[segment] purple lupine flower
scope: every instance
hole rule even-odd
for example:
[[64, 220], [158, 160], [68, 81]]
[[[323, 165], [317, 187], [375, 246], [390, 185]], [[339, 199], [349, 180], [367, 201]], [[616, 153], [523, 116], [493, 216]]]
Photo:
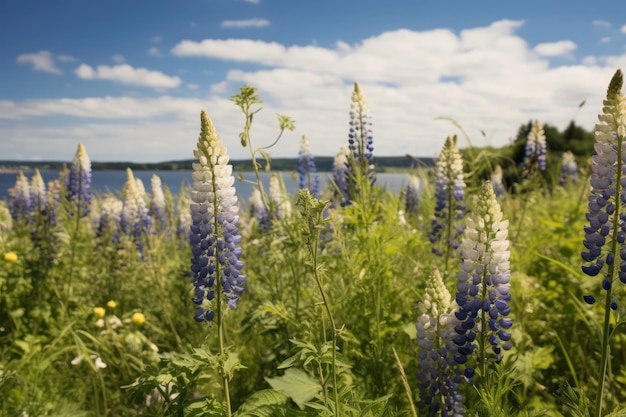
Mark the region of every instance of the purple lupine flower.
[[[586, 218], [589, 224], [584, 227], [585, 237], [583, 243], [586, 249], [581, 254], [584, 264], [581, 271], [592, 277], [602, 275], [602, 288], [610, 294], [612, 286], [617, 275], [622, 283], [626, 283], [626, 211], [624, 206], [626, 202], [626, 151], [624, 147], [626, 123], [626, 99], [621, 93], [623, 77], [619, 70], [611, 81], [603, 107], [603, 114], [599, 114], [599, 122], [595, 127], [595, 153], [592, 157], [591, 176], [590, 180], [591, 188]], [[585, 295], [584, 300], [591, 305], [595, 302], [595, 296]], [[615, 263], [619, 252], [619, 268]]]
[[109, 193], [101, 202], [100, 206], [99, 215], [96, 226], [96, 236], [102, 236], [108, 233], [112, 233], [113, 241], [117, 242], [119, 237], [118, 234], [118, 226], [121, 222], [121, 217], [124, 206], [124, 202], [120, 200], [115, 196]]
[[505, 188], [503, 184], [503, 173], [502, 169], [500, 165], [496, 165], [495, 169], [491, 176], [491, 183], [495, 193], [496, 197], [500, 197], [505, 195]]
[[80, 143], [75, 154], [68, 177], [67, 190], [67, 196], [68, 200], [74, 202], [78, 211], [77, 215], [82, 218], [89, 214], [92, 197], [91, 192], [91, 163], [83, 145]]
[[373, 154], [373, 139], [371, 126], [372, 124], [367, 101], [360, 88], [358, 83], [355, 82], [351, 101], [350, 112], [349, 149], [347, 168], [349, 169], [348, 184], [349, 195], [351, 200], [360, 192], [359, 188], [374, 184], [376, 180], [376, 175]]
[[579, 182], [579, 170], [574, 155], [571, 151], [567, 151], [563, 153], [560, 174], [559, 185], [563, 186], [569, 183], [575, 184]]
[[[510, 339], [512, 334], [507, 331], [512, 325], [512, 320], [508, 317], [510, 310], [508, 303], [511, 298], [510, 291], [510, 256], [508, 236], [508, 220], [502, 220], [503, 216], [491, 184], [488, 180], [483, 185], [480, 193], [475, 199], [473, 213], [466, 219], [467, 227], [464, 233], [460, 250], [462, 261], [459, 266], [456, 299], [458, 310], [454, 313], [460, 323], [455, 327], [456, 334], [454, 341], [459, 347], [456, 359], [459, 364], [466, 364], [469, 356], [474, 352], [481, 337], [477, 337], [477, 332], [484, 336], [483, 340], [488, 340], [496, 359], [500, 358], [503, 350], [511, 349]], [[481, 364], [485, 366], [487, 346], [481, 346]], [[473, 374], [473, 369], [469, 364], [464, 372], [469, 379]]]
[[525, 169], [530, 171], [537, 167], [541, 171], [546, 171], [547, 144], [544, 129], [538, 120], [536, 120], [528, 135], [525, 150], [525, 155], [523, 164]]
[[17, 221], [27, 219], [32, 209], [32, 201], [30, 185], [28, 179], [20, 169], [17, 176], [15, 185], [8, 190], [8, 208], [12, 218]]
[[160, 230], [165, 230], [167, 227], [167, 210], [164, 192], [161, 178], [154, 173], [151, 177], [151, 201], [149, 214], [155, 221], [157, 223]]
[[308, 189], [315, 198], [319, 198], [319, 188], [320, 180], [317, 171], [313, 154], [311, 152], [309, 142], [307, 137], [303, 134], [298, 159], [299, 187], [301, 189]]
[[350, 150], [346, 147], [342, 147], [335, 157], [334, 159], [333, 168], [332, 179], [335, 186], [334, 195], [336, 200], [339, 200], [341, 205], [349, 204], [350, 200], [348, 180], [349, 171], [348, 166], [348, 155], [350, 154]]
[[427, 416], [435, 416], [444, 415], [458, 417], [464, 415], [465, 411], [462, 405], [462, 398], [459, 392], [459, 385], [462, 380], [460, 367], [454, 358], [458, 355], [458, 348], [452, 339], [455, 335], [454, 328], [458, 321], [452, 312], [456, 307], [445, 285], [438, 269], [433, 267], [431, 278], [426, 288], [423, 301], [418, 304], [418, 309], [421, 314], [416, 322], [417, 342], [420, 348], [418, 355], [419, 370], [416, 375], [417, 377], [420, 399], [418, 406], [425, 411]]
[[450, 248], [458, 248], [458, 238], [463, 233], [464, 227], [458, 224], [465, 214], [466, 207], [464, 203], [465, 193], [465, 187], [462, 158], [457, 146], [456, 136], [448, 136], [435, 166], [435, 193], [436, 203], [434, 217], [431, 223], [432, 229], [430, 236], [430, 241], [433, 245], [432, 252], [440, 257], [450, 252]]
[[221, 312], [222, 292], [229, 308], [234, 309], [243, 290], [243, 284], [246, 278], [241, 272], [244, 263], [239, 260], [242, 251], [239, 245], [241, 238], [238, 227], [239, 218], [236, 192], [227, 150], [221, 142], [209, 117], [202, 110], [201, 115], [201, 130], [194, 155], [198, 161], [193, 164], [193, 184], [191, 198], [193, 202], [190, 206], [192, 217], [191, 232], [189, 236], [192, 250], [191, 268], [196, 295], [191, 299], [197, 306], [194, 317], [196, 321], [213, 320], [216, 310]]
[[419, 197], [421, 190], [421, 182], [419, 178], [414, 175], [409, 175], [409, 181], [406, 187], [405, 202], [405, 213], [410, 216], [418, 214], [419, 201]]
[[122, 210], [120, 216], [120, 227], [122, 232], [127, 235], [133, 237], [138, 250], [143, 255], [143, 246], [142, 237], [153, 232], [152, 225], [152, 220], [149, 215], [144, 194], [130, 168], [127, 168], [127, 180], [122, 190], [123, 200]]

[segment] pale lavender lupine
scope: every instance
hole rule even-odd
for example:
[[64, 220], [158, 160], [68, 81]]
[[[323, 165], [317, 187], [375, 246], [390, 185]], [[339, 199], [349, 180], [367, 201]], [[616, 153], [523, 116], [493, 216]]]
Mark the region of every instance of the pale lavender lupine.
[[8, 191], [8, 208], [13, 220], [23, 220], [27, 219], [32, 209], [32, 201], [30, 184], [28, 179], [21, 170], [18, 173], [14, 187], [10, 188]]
[[151, 193], [150, 214], [153, 219], [160, 230], [165, 230], [167, 227], [168, 220], [166, 202], [161, 178], [154, 173], [151, 177]]
[[575, 184], [579, 182], [579, 171], [574, 154], [570, 151], [563, 152], [561, 166], [559, 184], [563, 186], [569, 183]]
[[284, 188], [284, 183], [282, 183], [282, 178], [280, 178], [275, 174], [270, 175], [268, 191], [270, 206], [273, 213], [273, 217], [278, 220], [284, 217], [288, 217], [291, 213], [291, 204]]
[[122, 190], [123, 200], [122, 210], [120, 216], [120, 227], [122, 232], [127, 235], [132, 236], [139, 251], [143, 254], [143, 237], [152, 232], [152, 220], [149, 215], [145, 199], [145, 195], [140, 188], [139, 184], [130, 168], [127, 168], [127, 180]]
[[[454, 341], [459, 346], [456, 359], [459, 364], [466, 364], [474, 351], [479, 348], [479, 357], [477, 361], [480, 365], [484, 377], [487, 363], [492, 354], [497, 361], [501, 358], [502, 352], [511, 348], [510, 339], [512, 334], [507, 331], [512, 325], [512, 320], [507, 317], [510, 312], [509, 302], [511, 298], [510, 289], [510, 256], [508, 236], [508, 220], [504, 220], [492, 186], [488, 180], [483, 185], [480, 193], [475, 197], [472, 214], [466, 219], [466, 226], [460, 249], [462, 261], [459, 265], [456, 299], [458, 306], [455, 316], [461, 322], [455, 327], [456, 335]], [[465, 376], [471, 379], [474, 372], [473, 364], [469, 363], [465, 370]], [[491, 346], [492, 353], [488, 353], [487, 344]]]
[[546, 171], [547, 145], [545, 133], [543, 128], [539, 121], [536, 119], [528, 135], [525, 150], [525, 155], [523, 164], [525, 169], [531, 171], [537, 167], [540, 171]]
[[75, 154], [69, 173], [67, 180], [67, 197], [69, 201], [74, 202], [75, 206], [78, 211], [77, 216], [84, 217], [89, 214], [92, 199], [91, 184], [91, 162], [82, 143], [80, 143]]
[[500, 165], [496, 165], [495, 169], [491, 176], [491, 183], [495, 193], [496, 197], [500, 197], [504, 195], [506, 191], [503, 182], [503, 171]]
[[465, 187], [463, 165], [463, 160], [457, 145], [457, 136], [448, 136], [435, 166], [435, 196], [436, 202], [434, 216], [431, 225], [430, 241], [433, 245], [432, 252], [439, 256], [445, 256], [447, 261], [459, 244], [458, 239], [463, 232], [464, 226], [460, 224], [465, 214], [466, 206], [464, 202], [465, 196]]
[[299, 187], [301, 189], [308, 189], [315, 198], [319, 198], [319, 190], [320, 180], [317, 171], [313, 154], [311, 152], [310, 145], [307, 137], [303, 135], [300, 145], [300, 149], [298, 159]]
[[234, 309], [237, 305], [240, 296], [244, 289], [243, 284], [246, 278], [241, 272], [243, 264], [239, 259], [242, 253], [239, 244], [241, 240], [238, 227], [239, 219], [236, 191], [227, 149], [219, 138], [209, 117], [202, 110], [201, 115], [201, 131], [194, 154], [197, 160], [193, 165], [193, 183], [191, 197], [193, 202], [190, 206], [192, 217], [191, 232], [189, 236], [192, 250], [191, 268], [196, 295], [191, 299], [197, 306], [194, 317], [198, 321], [212, 321], [217, 311], [218, 327], [221, 321], [223, 295], [229, 308]]
[[419, 389], [420, 401], [416, 404], [429, 416], [445, 416], [456, 417], [463, 416], [465, 411], [462, 405], [462, 397], [459, 392], [459, 385], [462, 380], [462, 374], [460, 367], [455, 358], [458, 354], [458, 347], [453, 340], [456, 335], [454, 327], [459, 323], [453, 313], [456, 308], [456, 303], [452, 300], [449, 292], [438, 269], [433, 267], [430, 279], [425, 290], [424, 298], [418, 305], [419, 316], [416, 324], [417, 334], [417, 341], [419, 348], [418, 359], [419, 369], [416, 375]]
[[351, 151], [346, 147], [342, 147], [336, 155], [334, 159], [332, 177], [335, 188], [334, 192], [335, 198], [343, 206], [350, 203], [350, 196], [348, 186], [348, 177], [349, 173], [348, 164], [348, 157]]
[[32, 210], [38, 213], [45, 213], [48, 205], [48, 198], [46, 190], [46, 185], [40, 172], [39, 169], [36, 168], [32, 177], [31, 176], [30, 188], [31, 192]]
[[419, 202], [419, 198], [421, 191], [421, 182], [419, 178], [414, 175], [410, 175], [408, 183], [405, 190], [405, 214], [410, 216], [418, 214]]

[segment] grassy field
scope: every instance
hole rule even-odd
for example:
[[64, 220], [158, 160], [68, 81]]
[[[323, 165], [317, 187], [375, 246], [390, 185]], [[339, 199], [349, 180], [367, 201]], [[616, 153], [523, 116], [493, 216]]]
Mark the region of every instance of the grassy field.
[[[407, 189], [395, 195], [376, 186], [375, 142], [363, 93], [354, 85], [350, 137], [335, 159], [334, 182], [325, 190], [316, 189], [314, 160], [304, 140], [300, 157], [301, 192], [285, 195], [278, 170], [266, 191], [260, 182], [247, 211], [241, 213], [225, 146], [240, 146], [236, 141], [221, 142], [210, 119], [202, 112], [199, 141], [189, 143], [196, 159], [193, 186], [174, 197], [156, 176], [150, 186], [137, 183], [130, 168], [122, 196], [90, 194], [90, 160], [81, 144], [71, 167], [49, 184], [19, 176], [10, 197], [0, 205], [0, 416], [575, 416], [626, 415], [619, 405], [626, 403], [626, 335], [622, 328], [626, 311], [622, 281], [626, 283], [626, 227], [624, 155], [626, 113], [619, 71], [611, 83], [596, 136], [598, 143], [591, 163], [578, 168], [569, 156], [546, 155], [545, 136], [538, 121], [529, 134], [524, 163], [516, 168], [519, 182], [503, 183], [498, 164], [504, 157], [498, 150], [458, 149], [461, 138], [442, 138], [442, 150], [434, 167], [415, 167], [407, 173]], [[232, 99], [246, 117], [240, 144], [250, 149], [252, 161], [266, 156], [254, 147], [249, 132], [259, 95], [248, 86]], [[289, 117], [279, 116], [280, 133], [294, 127]]]

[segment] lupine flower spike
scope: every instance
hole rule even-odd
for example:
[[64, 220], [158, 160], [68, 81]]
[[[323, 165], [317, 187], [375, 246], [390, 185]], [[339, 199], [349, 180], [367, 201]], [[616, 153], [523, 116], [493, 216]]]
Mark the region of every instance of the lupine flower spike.
[[360, 188], [373, 185], [376, 180], [376, 176], [373, 155], [373, 139], [371, 126], [372, 124], [369, 112], [369, 106], [360, 88], [358, 83], [355, 82], [351, 101], [350, 116], [349, 147], [350, 153], [348, 157], [348, 166], [349, 172], [348, 181], [350, 196], [351, 200], [361, 191]]
[[[488, 181], [483, 184], [480, 194], [475, 197], [472, 215], [466, 219], [467, 227], [464, 233], [460, 250], [462, 261], [459, 267], [456, 300], [459, 307], [455, 314], [460, 323], [455, 328], [457, 334], [454, 340], [459, 347], [456, 359], [459, 364], [466, 364], [474, 351], [478, 348], [478, 361], [484, 377], [488, 359], [500, 360], [503, 351], [511, 348], [510, 340], [511, 334], [507, 331], [512, 325], [512, 320], [507, 317], [511, 311], [508, 303], [511, 298], [510, 291], [510, 256], [508, 236], [508, 220], [503, 220], [503, 215], [490, 182]], [[465, 376], [471, 380], [475, 369], [469, 364], [465, 370]], [[491, 346], [491, 353], [488, 352], [487, 343]]]
[[406, 187], [405, 204], [405, 212], [407, 216], [417, 215], [419, 206], [419, 197], [421, 190], [421, 183], [419, 178], [414, 175], [409, 175], [409, 181]]
[[531, 171], [537, 168], [541, 171], [545, 171], [546, 169], [547, 144], [544, 130], [538, 119], [534, 123], [528, 136], [525, 150], [524, 167], [527, 171]]
[[139, 251], [143, 254], [143, 248], [142, 237], [147, 234], [152, 232], [152, 220], [149, 215], [147, 206], [141, 189], [140, 189], [131, 169], [127, 167], [127, 179], [122, 192], [124, 197], [122, 210], [120, 218], [120, 224], [122, 232], [133, 237]]
[[161, 178], [154, 173], [151, 177], [151, 192], [150, 215], [158, 225], [160, 230], [165, 230], [167, 227], [167, 210], [164, 192]]
[[31, 179], [31, 195], [33, 210], [38, 213], [44, 214], [48, 205], [48, 201], [45, 183], [40, 173], [39, 169], [35, 169], [34, 173]]
[[457, 356], [458, 346], [453, 342], [454, 326], [458, 321], [450, 311], [456, 307], [445, 285], [438, 269], [433, 267], [431, 278], [426, 288], [423, 301], [419, 303], [418, 308], [420, 315], [416, 324], [417, 332], [417, 342], [420, 348], [418, 355], [419, 370], [416, 375], [421, 399], [417, 405], [425, 411], [427, 416], [462, 416], [465, 412], [461, 404], [463, 399], [459, 393], [459, 385], [462, 380], [461, 372], [454, 358]]
[[579, 170], [574, 155], [571, 151], [565, 151], [562, 156], [561, 173], [559, 183], [562, 186], [571, 183], [575, 184], [579, 182]]
[[[600, 372], [596, 402], [595, 417], [602, 415], [603, 392], [606, 379], [612, 318], [610, 312], [619, 308], [614, 295], [617, 278], [622, 284], [626, 284], [626, 154], [623, 144], [626, 139], [626, 98], [622, 95], [623, 75], [619, 69], [610, 82], [606, 98], [603, 103], [603, 113], [599, 115], [599, 122], [595, 127], [595, 153], [592, 157], [591, 176], [590, 180], [591, 188], [588, 206], [589, 211], [586, 215], [589, 224], [584, 227], [585, 237], [583, 243], [586, 249], [581, 253], [584, 263], [582, 269], [584, 273], [592, 277], [600, 275], [602, 288], [604, 292], [604, 316]], [[585, 295], [584, 300], [591, 305], [595, 302], [595, 295]]]
[[14, 187], [8, 190], [9, 197], [8, 200], [8, 208], [13, 220], [25, 220], [31, 212], [32, 206], [32, 202], [30, 185], [27, 177], [23, 173], [23, 172], [19, 170]]
[[503, 182], [503, 173], [502, 169], [500, 165], [496, 165], [495, 169], [491, 176], [491, 181], [496, 197], [502, 197], [505, 193], [505, 188]]
[[308, 189], [315, 198], [319, 198], [319, 184], [320, 182], [315, 163], [314, 157], [311, 151], [309, 142], [307, 137], [303, 136], [301, 141], [298, 162], [299, 184], [299, 189]]
[[288, 217], [291, 213], [291, 204], [288, 197], [285, 192], [284, 185], [281, 178], [274, 174], [272, 174], [269, 180], [269, 199], [274, 218], [278, 220], [284, 217]]
[[446, 256], [446, 263], [450, 257], [453, 249], [458, 248], [458, 239], [465, 227], [459, 224], [465, 213], [466, 207], [464, 203], [465, 187], [462, 158], [457, 146], [456, 136], [449, 136], [436, 163], [435, 172], [435, 193], [436, 203], [430, 238], [433, 247], [432, 252], [439, 256]]
[[195, 317], [196, 321], [213, 320], [217, 311], [219, 324], [221, 318], [221, 293], [225, 297], [229, 308], [234, 309], [243, 290], [243, 284], [245, 277], [241, 272], [243, 264], [239, 259], [242, 251], [239, 245], [241, 238], [238, 232], [239, 217], [236, 192], [227, 150], [219, 138], [211, 121], [203, 110], [201, 116], [201, 130], [194, 156], [198, 161], [193, 164], [193, 186], [191, 196], [193, 202], [190, 206], [192, 217], [190, 240], [192, 251], [191, 268], [195, 290], [193, 301], [196, 305]]
[[351, 151], [346, 147], [342, 147], [335, 157], [333, 165], [333, 172], [332, 176], [335, 187], [334, 194], [335, 200], [338, 200], [342, 206], [349, 204], [350, 198], [348, 186], [348, 177], [349, 173], [348, 164], [348, 157]]
[[68, 200], [75, 202], [78, 212], [78, 217], [83, 217], [89, 214], [92, 197], [91, 192], [91, 163], [83, 145], [79, 144], [72, 163], [68, 177], [68, 183], [67, 188], [68, 196]]

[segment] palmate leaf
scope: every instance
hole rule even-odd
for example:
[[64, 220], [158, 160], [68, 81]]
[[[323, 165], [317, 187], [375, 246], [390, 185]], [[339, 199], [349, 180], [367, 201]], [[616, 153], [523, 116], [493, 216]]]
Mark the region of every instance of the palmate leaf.
[[283, 376], [272, 378], [266, 378], [266, 381], [271, 385], [273, 389], [285, 395], [290, 398], [302, 409], [304, 408], [304, 404], [317, 396], [321, 392], [322, 388], [320, 384], [303, 371], [295, 368], [288, 368]]
[[235, 417], [284, 417], [286, 414], [286, 407], [285, 407], [288, 397], [282, 393], [271, 389], [267, 389], [253, 393], [239, 408], [235, 414]]

